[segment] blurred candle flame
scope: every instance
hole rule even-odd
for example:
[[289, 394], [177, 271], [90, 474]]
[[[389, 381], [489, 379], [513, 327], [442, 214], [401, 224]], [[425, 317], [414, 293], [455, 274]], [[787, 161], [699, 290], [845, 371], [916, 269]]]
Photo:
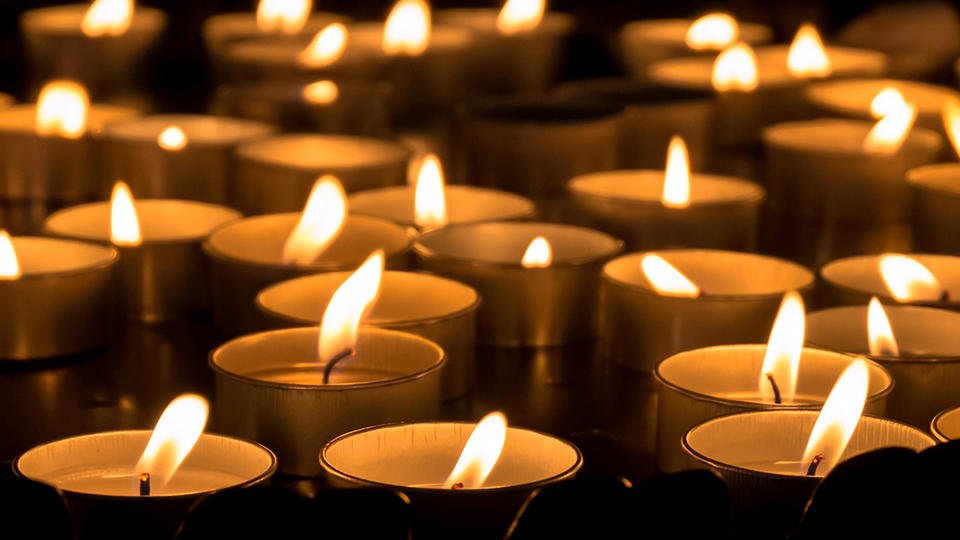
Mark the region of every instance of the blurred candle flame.
[[715, 90], [722, 92], [734, 90], [739, 91], [754, 91], [758, 85], [758, 76], [757, 57], [753, 50], [746, 43], [738, 43], [722, 51], [714, 61], [712, 75], [712, 84]]
[[867, 364], [861, 359], [855, 359], [844, 371], [838, 379], [828, 397], [813, 428], [801, 461], [802, 467], [801, 474], [806, 473], [810, 464], [815, 458], [822, 456], [816, 471], [816, 476], [826, 475], [839, 461], [850, 440], [862, 414], [868, 392], [869, 374]]
[[814, 26], [809, 23], [804, 23], [797, 32], [789, 49], [787, 61], [788, 69], [793, 76], [801, 78], [817, 78], [829, 76], [832, 71], [831, 63], [819, 34]]
[[134, 470], [135, 474], [150, 473], [151, 487], [154, 493], [168, 483], [201, 436], [206, 424], [209, 408], [207, 401], [201, 396], [194, 394], [183, 394], [172, 401], [162, 413], [143, 453]]
[[356, 347], [359, 325], [378, 297], [384, 268], [384, 251], [378, 250], [369, 256], [364, 263], [345, 280], [335, 292], [328, 305], [321, 320], [318, 347], [320, 362], [325, 364], [338, 355]]
[[124, 35], [131, 25], [134, 11], [134, 0], [95, 0], [86, 11], [81, 22], [81, 31], [85, 36], [93, 38], [100, 37], [104, 35], [115, 36]]
[[703, 16], [692, 23], [685, 36], [685, 42], [688, 47], [694, 50], [720, 50], [736, 42], [739, 37], [739, 27], [735, 18], [728, 14], [722, 13], [712, 13]]
[[403, 55], [410, 56], [417, 56], [423, 53], [429, 45], [431, 29], [431, 20], [430, 7], [425, 0], [399, 0], [394, 6], [389, 14], [384, 27], [381, 46], [384, 53], [391, 56]]
[[893, 88], [887, 88], [879, 93], [871, 102], [871, 113], [876, 116], [882, 116], [868, 134], [863, 143], [863, 149], [868, 152], [886, 154], [896, 153], [905, 141], [917, 116], [917, 109], [915, 105], [907, 103], [900, 92]]
[[170, 151], [179, 151], [186, 147], [188, 139], [184, 131], [178, 126], [171, 125], [164, 129], [159, 135], [157, 141], [159, 146], [164, 149]]
[[552, 261], [552, 250], [550, 244], [544, 236], [536, 236], [530, 243], [526, 249], [521, 261], [522, 268], [544, 268], [549, 267]]
[[302, 65], [309, 68], [320, 68], [334, 63], [342, 56], [346, 48], [348, 36], [346, 26], [341, 23], [331, 23], [317, 33], [306, 48], [298, 54], [298, 62]]
[[10, 236], [6, 230], [0, 230], [0, 280], [13, 280], [18, 279], [21, 275], [21, 270], [17, 256]]
[[943, 119], [945, 130], [956, 153], [960, 157], [960, 99], [953, 97], [948, 97], [944, 104], [943, 111]]
[[908, 106], [903, 95], [895, 87], [887, 87], [882, 90], [871, 100], [870, 109], [871, 114], [875, 119], [880, 119], [887, 115], [902, 109]]
[[684, 140], [678, 136], [673, 136], [669, 144], [667, 161], [665, 171], [665, 177], [661, 199], [663, 205], [672, 208], [687, 208], [690, 204], [690, 173], [688, 151]]
[[546, 5], [546, 0], [507, 0], [498, 14], [496, 21], [497, 30], [502, 34], [509, 35], [532, 31], [538, 27], [545, 13]]
[[485, 481], [496, 464], [502, 452], [507, 432], [507, 420], [501, 412], [494, 412], [486, 415], [476, 426], [468, 439], [456, 464], [444, 484], [445, 489], [457, 488], [474, 489], [482, 487]]
[[879, 268], [885, 286], [895, 300], [902, 302], [917, 301], [940, 301], [945, 293], [944, 287], [929, 269], [919, 262], [907, 256], [891, 254], [885, 254], [880, 257]]
[[117, 245], [133, 246], [140, 245], [142, 241], [141, 231], [138, 218], [131, 191], [125, 182], [119, 181], [114, 184], [111, 196], [110, 211], [111, 242]]
[[447, 224], [448, 220], [444, 189], [444, 177], [441, 165], [436, 155], [428, 154], [422, 161], [415, 188], [415, 224], [422, 229], [429, 229], [442, 227]]
[[256, 20], [258, 28], [262, 32], [270, 33], [277, 32], [285, 34], [295, 34], [301, 31], [307, 23], [312, 6], [312, 0], [260, 0], [256, 13]]
[[776, 394], [772, 385], [771, 376], [777, 387], [781, 403], [791, 403], [795, 398], [800, 359], [802, 352], [805, 333], [805, 310], [802, 297], [795, 290], [785, 294], [773, 325], [766, 349], [759, 379], [759, 388], [763, 401], [774, 401]]
[[701, 290], [692, 281], [659, 255], [653, 254], [646, 254], [641, 261], [641, 268], [646, 278], [659, 295], [693, 298], [700, 296]]
[[88, 94], [84, 86], [73, 81], [63, 80], [49, 81], [42, 89], [37, 100], [35, 131], [38, 135], [47, 136], [58, 136], [73, 139], [78, 138], [86, 132], [90, 104]]
[[315, 182], [299, 221], [284, 244], [282, 258], [283, 262], [303, 265], [310, 264], [336, 239], [343, 227], [347, 216], [347, 204], [345, 192], [338, 179], [331, 175], [324, 175]]
[[339, 98], [339, 90], [337, 86], [333, 81], [327, 80], [322, 80], [308, 84], [303, 88], [302, 93], [304, 99], [310, 103], [324, 105], [333, 103]]
[[899, 349], [890, 323], [886, 313], [877, 297], [873, 296], [870, 300], [868, 310], [868, 321], [867, 319], [869, 351], [871, 355], [878, 356], [896, 357], [899, 356]]

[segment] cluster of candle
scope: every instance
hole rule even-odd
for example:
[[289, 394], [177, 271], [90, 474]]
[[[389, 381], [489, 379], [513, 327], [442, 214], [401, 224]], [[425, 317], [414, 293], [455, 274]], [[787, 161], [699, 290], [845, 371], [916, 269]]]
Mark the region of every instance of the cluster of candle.
[[[584, 458], [574, 445], [555, 436], [510, 426], [499, 412], [477, 423], [435, 422], [441, 404], [474, 388], [476, 346], [547, 347], [600, 338], [612, 363], [655, 377], [658, 391], [656, 461], [663, 472], [710, 467], [726, 480], [737, 516], [769, 512], [794, 525], [814, 487], [843, 459], [894, 445], [919, 450], [958, 436], [959, 347], [960, 257], [908, 253], [910, 244], [881, 232], [914, 223], [932, 252], [956, 252], [958, 243], [929, 231], [957, 231], [960, 165], [937, 165], [947, 136], [960, 153], [960, 94], [944, 88], [881, 78], [888, 58], [874, 51], [824, 46], [813, 25], [802, 25], [790, 47], [770, 45], [771, 29], [715, 13], [698, 20], [640, 21], [622, 30], [631, 71], [679, 96], [683, 106], [606, 86], [572, 86], [542, 100], [510, 97], [472, 103], [463, 127], [467, 159], [440, 158], [450, 141], [424, 149], [371, 135], [371, 123], [409, 123], [413, 113], [435, 120], [475, 93], [550, 89], [572, 20], [535, 0], [508, 0], [502, 10], [450, 10], [433, 14], [424, 0], [399, 0], [383, 24], [355, 23], [338, 14], [310, 13], [310, 2], [262, 0], [257, 13], [214, 16], [203, 31], [217, 74], [229, 82], [220, 105], [228, 115], [142, 115], [134, 108], [93, 104], [81, 83], [61, 80], [45, 84], [36, 104], [0, 108], [0, 197], [64, 207], [44, 218], [41, 237], [0, 235], [0, 300], [0, 357], [21, 362], [87, 352], [107, 345], [115, 314], [150, 324], [210, 311], [215, 327], [231, 339], [210, 354], [220, 435], [202, 434], [209, 406], [200, 396], [180, 396], [164, 412], [154, 430], [98, 433], [45, 444], [24, 452], [13, 465], [20, 475], [57, 487], [77, 505], [132, 503], [139, 513], [169, 512], [176, 525], [196, 498], [215, 491], [262, 482], [276, 471], [348, 485], [387, 486], [403, 491], [427, 521], [456, 518], [485, 531], [509, 522], [532, 490], [576, 475]], [[38, 9], [22, 18], [29, 39], [68, 34], [42, 50], [111, 51], [122, 63], [72, 75], [107, 92], [163, 29], [164, 15], [123, 0], [97, 0], [88, 8]], [[796, 262], [757, 254], [761, 203], [780, 220], [828, 240], [819, 277]], [[690, 164], [714, 164], [718, 155], [761, 146], [766, 154], [764, 185], [731, 175], [692, 173]], [[667, 163], [663, 168], [623, 169], [640, 147]], [[444, 162], [465, 173], [473, 185], [445, 185]], [[377, 85], [389, 85], [393, 100], [376, 103]], [[79, 530], [93, 537], [96, 525], [75, 514]], [[832, 307], [806, 315], [803, 299]], [[809, 119], [814, 109], [852, 118]]]

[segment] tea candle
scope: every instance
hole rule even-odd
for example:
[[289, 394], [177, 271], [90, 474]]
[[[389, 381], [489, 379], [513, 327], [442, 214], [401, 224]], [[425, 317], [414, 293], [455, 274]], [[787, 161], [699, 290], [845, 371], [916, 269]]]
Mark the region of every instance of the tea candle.
[[[885, 278], [880, 262], [895, 254], [855, 256], [839, 259], [824, 265], [820, 270], [820, 277], [825, 285], [820, 295], [824, 305], [865, 305], [871, 297], [877, 297], [886, 303], [899, 303], [940, 307], [956, 310], [960, 309], [960, 257], [944, 255], [914, 254], [895, 256]], [[903, 256], [913, 261], [905, 261]]]
[[915, 250], [926, 253], [960, 253], [960, 227], [954, 218], [960, 211], [960, 164], [950, 163], [943, 163], [918, 167], [907, 171], [906, 180], [913, 193], [913, 214], [914, 218], [913, 243]]
[[265, 137], [273, 133], [274, 129], [262, 123], [223, 117], [201, 115], [156, 115], [130, 120], [111, 123], [102, 129], [105, 151], [105, 168], [107, 178], [123, 178], [140, 197], [188, 199], [221, 204], [226, 203], [233, 186], [234, 149], [241, 143]]
[[144, 199], [133, 202], [128, 187], [119, 183], [110, 202], [96, 202], [70, 207], [53, 213], [44, 221], [44, 232], [54, 236], [115, 245], [120, 254], [118, 284], [126, 317], [147, 322], [156, 322], [182, 317], [193, 311], [210, 307], [209, 276], [206, 262], [201, 251], [201, 242], [214, 230], [242, 216], [236, 211], [227, 207], [192, 201], [169, 199]]
[[111, 289], [119, 253], [113, 248], [68, 240], [34, 237], [8, 237], [5, 231], [0, 231], [0, 303], [8, 307], [0, 315], [0, 359], [23, 361], [80, 353], [106, 345], [110, 337]]
[[410, 152], [402, 145], [389, 141], [370, 138], [336, 135], [304, 134], [285, 134], [243, 144], [237, 148], [235, 203], [238, 209], [247, 214], [258, 214], [299, 210], [318, 176], [332, 174], [338, 178], [347, 192], [404, 184]]
[[936, 439], [940, 442], [949, 442], [955, 440], [960, 439], [960, 407], [956, 407], [942, 411], [934, 418], [931, 424], [931, 431]]
[[583, 228], [549, 223], [521, 222], [493, 222], [448, 227], [425, 233], [413, 245], [420, 267], [424, 270], [468, 284], [477, 290], [483, 299], [477, 322], [477, 338], [479, 343], [506, 346], [538, 346], [557, 345], [595, 337], [598, 330], [598, 276], [603, 263], [623, 250], [622, 242], [604, 233]]
[[[680, 351], [715, 345], [765, 342], [784, 293], [794, 290], [807, 294], [812, 290], [814, 276], [809, 270], [792, 262], [761, 255], [726, 251], [695, 249], [675, 249], [649, 253], [632, 253], [617, 258], [604, 265], [602, 277], [604, 299], [603, 334], [606, 339], [610, 357], [616, 363], [649, 373], [660, 360]], [[649, 272], [644, 270], [643, 261], [653, 253], [694, 284], [695, 291], [674, 290], [663, 281], [669, 272], [660, 265], [651, 265]]]

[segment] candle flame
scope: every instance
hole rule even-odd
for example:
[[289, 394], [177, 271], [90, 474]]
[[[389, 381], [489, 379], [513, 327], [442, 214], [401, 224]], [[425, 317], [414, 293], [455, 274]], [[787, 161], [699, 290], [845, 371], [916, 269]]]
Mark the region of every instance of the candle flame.
[[436, 155], [429, 154], [423, 159], [416, 183], [415, 192], [415, 224], [422, 229], [444, 227], [448, 222], [444, 188], [444, 177], [441, 165]]
[[85, 87], [77, 82], [65, 80], [49, 81], [42, 89], [39, 95], [37, 105], [35, 130], [38, 135], [49, 136], [58, 136], [72, 139], [79, 138], [86, 131], [89, 106], [89, 98]]
[[134, 470], [134, 474], [150, 473], [151, 487], [155, 490], [167, 484], [201, 436], [207, 421], [209, 407], [207, 401], [201, 396], [194, 394], [183, 394], [172, 401], [162, 413], [143, 453]]
[[687, 208], [690, 204], [690, 173], [688, 151], [684, 141], [681, 137], [675, 135], [671, 138], [668, 149], [668, 156], [665, 171], [665, 178], [661, 200], [664, 206], [672, 208]]
[[940, 282], [927, 267], [914, 259], [902, 255], [886, 254], [880, 257], [879, 268], [885, 286], [895, 300], [902, 302], [917, 301], [939, 301], [943, 296], [945, 291]]
[[497, 17], [496, 22], [497, 29], [501, 34], [508, 35], [532, 31], [538, 27], [545, 13], [546, 5], [546, 0], [507, 0]]
[[170, 151], [179, 151], [186, 147], [188, 139], [185, 133], [180, 127], [171, 125], [164, 129], [159, 135], [157, 141], [158, 145], [163, 149]]
[[799, 29], [789, 49], [787, 61], [789, 71], [793, 76], [801, 78], [817, 78], [829, 76], [832, 71], [831, 63], [820, 36], [815, 27], [810, 23], [804, 23]]
[[890, 154], [898, 151], [906, 139], [917, 116], [917, 109], [915, 105], [907, 103], [900, 92], [893, 88], [887, 88], [880, 92], [871, 102], [871, 113], [881, 118], [868, 134], [863, 143], [864, 150], [868, 152]]
[[482, 487], [485, 481], [496, 464], [502, 452], [507, 432], [507, 421], [502, 412], [494, 412], [486, 415], [476, 426], [468, 439], [460, 456], [454, 468], [444, 483], [445, 488], [461, 487], [465, 489], [474, 489]]
[[298, 60], [300, 64], [309, 68], [318, 68], [330, 65], [335, 62], [342, 56], [347, 44], [347, 27], [341, 23], [331, 23], [317, 33], [306, 48], [298, 54]]
[[257, 26], [261, 32], [271, 33], [278, 32], [285, 34], [295, 34], [301, 31], [307, 23], [312, 6], [312, 0], [260, 0], [256, 13]]
[[104, 35], [115, 36], [123, 35], [129, 28], [132, 22], [134, 9], [134, 0], [95, 0], [86, 11], [81, 22], [81, 30], [86, 37], [96, 38]]
[[330, 104], [336, 101], [339, 95], [339, 90], [337, 86], [333, 81], [327, 80], [321, 80], [307, 85], [303, 88], [302, 93], [304, 99], [310, 103], [322, 105]]
[[722, 13], [713, 13], [702, 16], [691, 24], [685, 36], [685, 44], [693, 50], [720, 50], [731, 45], [739, 39], [739, 27], [735, 18], [728, 14]]
[[311, 263], [334, 241], [344, 226], [347, 214], [347, 204], [345, 192], [338, 179], [331, 175], [323, 175], [315, 182], [299, 221], [287, 239], [283, 248], [282, 259], [285, 263], [304, 265]]
[[886, 313], [877, 297], [872, 297], [869, 303], [867, 324], [868, 328], [868, 333], [869, 351], [871, 355], [895, 357], [900, 355], [897, 343], [894, 336], [892, 328]]
[[701, 290], [689, 279], [663, 258], [655, 254], [646, 254], [641, 261], [641, 268], [647, 280], [659, 295], [669, 296], [695, 298], [701, 294]]
[[111, 242], [117, 245], [135, 246], [143, 242], [138, 218], [131, 191], [125, 182], [117, 181], [113, 188], [111, 196], [110, 226], [111, 230]]
[[537, 236], [529, 244], [522, 258], [521, 263], [522, 267], [527, 268], [544, 268], [549, 267], [552, 261], [552, 250], [550, 244], [544, 236]]
[[860, 359], [855, 359], [841, 374], [830, 393], [813, 428], [801, 462], [803, 473], [807, 472], [810, 463], [818, 456], [823, 456], [816, 470], [816, 476], [826, 475], [837, 463], [850, 440], [862, 413], [868, 392], [869, 372], [866, 363]]
[[0, 230], [0, 280], [13, 280], [18, 279], [21, 275], [21, 271], [17, 256], [10, 236], [6, 230]]
[[429, 43], [431, 30], [431, 20], [430, 7], [425, 0], [399, 0], [392, 9], [385, 23], [382, 39], [382, 49], [385, 54], [393, 56], [400, 55], [417, 56], [423, 53], [427, 48]]
[[943, 111], [943, 119], [945, 130], [956, 153], [960, 156], [960, 99], [953, 97], [948, 97], [944, 104]]
[[356, 345], [359, 325], [370, 307], [374, 304], [379, 294], [384, 266], [384, 251], [378, 250], [369, 256], [365, 262], [343, 282], [333, 295], [323, 315], [320, 326], [318, 350], [321, 363], [326, 363], [345, 351], [354, 349]]
[[[781, 403], [789, 403], [793, 401], [796, 391], [800, 357], [802, 352], [805, 333], [805, 311], [802, 297], [795, 290], [785, 294], [773, 325], [766, 349], [759, 379], [759, 389], [764, 401], [774, 401], [777, 392], [779, 392]], [[774, 381], [777, 386], [776, 392], [773, 387]]]
[[743, 91], [754, 91], [758, 85], [758, 71], [756, 55], [750, 46], [745, 43], [738, 43], [722, 51], [714, 62], [712, 74], [712, 84], [715, 90], [723, 92], [732, 90]]

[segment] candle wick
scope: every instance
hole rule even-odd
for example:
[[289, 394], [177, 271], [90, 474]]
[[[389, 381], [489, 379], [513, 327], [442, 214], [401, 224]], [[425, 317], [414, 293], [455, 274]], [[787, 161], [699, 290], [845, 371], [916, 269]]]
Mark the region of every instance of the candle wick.
[[774, 404], [780, 404], [782, 403], [780, 390], [776, 382], [772, 373], [765, 373], [766, 377], [771, 385], [774, 395]]
[[464, 487], [464, 483], [462, 482], [455, 482], [451, 487], [452, 490], [462, 490]]
[[326, 363], [323, 374], [323, 384], [329, 384], [330, 376], [335, 365], [344, 359], [354, 354], [354, 349], [350, 348], [347, 348], [334, 356]]
[[812, 460], [808, 468], [806, 475], [809, 476], [814, 476], [820, 463], [821, 463], [825, 456], [821, 453], [815, 456]]
[[150, 473], [144, 472], [139, 473], [139, 496], [149, 496], [151, 493], [150, 477]]
[[942, 302], [947, 302], [951, 300], [951, 296], [949, 291], [945, 289], [944, 289], [940, 297], [939, 301]]

